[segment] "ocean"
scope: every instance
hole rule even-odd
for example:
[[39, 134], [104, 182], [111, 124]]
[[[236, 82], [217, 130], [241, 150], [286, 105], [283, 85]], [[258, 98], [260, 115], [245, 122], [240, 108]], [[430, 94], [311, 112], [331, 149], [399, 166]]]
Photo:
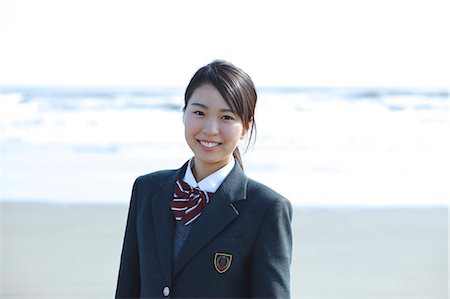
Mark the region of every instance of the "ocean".
[[[392, 88], [331, 88], [263, 87], [258, 89], [258, 101], [255, 119], [257, 127], [256, 141], [243, 156], [246, 174], [250, 177], [260, 181], [287, 197], [294, 205], [313, 206], [447, 206], [450, 200], [449, 180], [450, 176], [450, 121], [448, 89]], [[0, 87], [1, 153], [1, 196], [3, 201], [77, 203], [128, 203], [132, 185], [137, 176], [161, 169], [178, 168], [193, 155], [185, 143], [182, 116], [184, 88], [148, 88], [114, 87], [108, 88], [82, 87]]]

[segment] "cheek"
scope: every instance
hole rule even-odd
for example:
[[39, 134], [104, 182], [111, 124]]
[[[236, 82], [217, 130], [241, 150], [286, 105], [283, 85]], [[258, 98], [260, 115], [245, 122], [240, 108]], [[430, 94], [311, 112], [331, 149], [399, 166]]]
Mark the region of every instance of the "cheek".
[[237, 124], [231, 127], [230, 127], [227, 133], [227, 134], [229, 138], [235, 140], [237, 143], [241, 138], [243, 133], [243, 129], [242, 125], [239, 125]]
[[197, 121], [195, 118], [189, 117], [185, 117], [184, 120], [184, 127], [185, 135], [187, 138], [191, 138], [193, 136], [198, 135], [201, 130], [201, 124], [198, 119]]

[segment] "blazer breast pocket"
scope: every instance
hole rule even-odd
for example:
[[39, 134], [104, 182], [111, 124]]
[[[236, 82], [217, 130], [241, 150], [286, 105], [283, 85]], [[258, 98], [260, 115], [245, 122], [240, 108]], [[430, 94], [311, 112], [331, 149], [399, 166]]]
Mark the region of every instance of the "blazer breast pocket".
[[219, 238], [211, 248], [209, 259], [213, 266], [214, 272], [220, 278], [219, 282], [222, 283], [233, 281], [241, 281], [249, 268], [250, 251], [250, 247], [247, 240], [242, 238]]

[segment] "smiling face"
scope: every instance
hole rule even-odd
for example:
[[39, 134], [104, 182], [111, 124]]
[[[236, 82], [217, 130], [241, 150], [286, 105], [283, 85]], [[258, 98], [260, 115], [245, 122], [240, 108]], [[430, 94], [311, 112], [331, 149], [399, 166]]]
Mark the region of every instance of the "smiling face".
[[189, 146], [195, 154], [194, 167], [194, 174], [198, 182], [199, 181], [229, 163], [233, 157], [233, 152], [245, 133], [244, 127], [240, 118], [231, 108], [226, 102], [218, 90], [211, 84], [205, 83], [194, 90], [187, 104], [183, 117], [185, 128], [185, 137]]

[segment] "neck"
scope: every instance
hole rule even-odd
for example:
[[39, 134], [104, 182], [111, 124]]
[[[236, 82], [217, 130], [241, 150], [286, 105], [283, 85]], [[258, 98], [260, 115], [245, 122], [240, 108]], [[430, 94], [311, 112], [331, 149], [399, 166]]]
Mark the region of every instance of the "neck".
[[192, 171], [195, 178], [197, 182], [199, 182], [208, 176], [220, 169], [226, 165], [230, 162], [230, 160], [222, 161], [215, 163], [206, 163], [199, 161], [195, 158], [193, 160], [192, 167]]

